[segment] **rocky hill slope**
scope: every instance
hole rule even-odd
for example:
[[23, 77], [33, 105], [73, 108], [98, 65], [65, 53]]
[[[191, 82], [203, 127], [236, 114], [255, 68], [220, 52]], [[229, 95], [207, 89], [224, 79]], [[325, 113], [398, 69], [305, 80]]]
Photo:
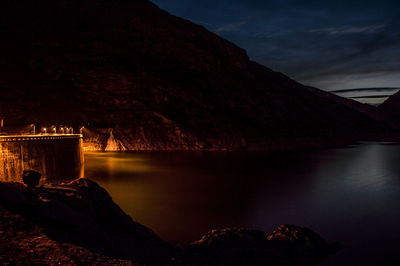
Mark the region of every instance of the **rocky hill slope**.
[[264, 149], [305, 147], [379, 134], [380, 128], [374, 120], [348, 104], [343, 104], [326, 94], [322, 96], [282, 74], [251, 61], [244, 50], [199, 26], [188, 21], [171, 15], [146, 0], [39, 0], [13, 0], [1, 2], [0, 8], [0, 114], [10, 128], [18, 128], [33, 122], [42, 126], [49, 126], [53, 124], [84, 125], [91, 130], [114, 128], [114, 135], [127, 149]]
[[173, 247], [163, 241], [149, 229], [142, 225], [135, 222], [116, 205], [105, 190], [92, 181], [85, 179], [80, 179], [70, 182], [53, 185], [49, 184], [44, 187], [30, 189], [20, 183], [12, 183], [0, 182], [0, 249], [2, 256], [0, 262], [15, 262], [19, 265], [26, 263], [30, 264], [79, 263], [85, 262], [90, 263], [133, 261], [137, 263], [157, 263], [168, 260], [174, 253]]
[[385, 119], [394, 127], [398, 129], [400, 129], [400, 92], [397, 92], [397, 93], [388, 98], [385, 102], [378, 106], [378, 110], [381, 116]]

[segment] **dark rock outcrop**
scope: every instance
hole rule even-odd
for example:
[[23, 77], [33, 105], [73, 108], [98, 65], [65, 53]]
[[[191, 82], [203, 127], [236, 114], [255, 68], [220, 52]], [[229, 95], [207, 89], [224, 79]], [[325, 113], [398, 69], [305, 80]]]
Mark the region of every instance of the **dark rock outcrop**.
[[205, 29], [186, 20], [170, 15], [147, 0], [39, 0], [2, 1], [0, 13], [0, 112], [5, 118], [5, 126], [18, 128], [34, 121], [37, 125], [66, 124], [77, 126], [84, 124], [89, 130], [114, 128], [114, 135], [126, 148], [137, 150], [208, 149], [282, 149], [318, 146], [325, 143], [341, 142], [379, 134], [380, 126], [370, 117], [352, 107], [352, 100], [344, 104], [329, 97], [317, 93], [283, 75], [249, 60], [245, 51]]
[[23, 182], [29, 187], [36, 187], [40, 184], [39, 183], [41, 177], [41, 174], [38, 172], [37, 171], [25, 170], [23, 173], [22, 178]]
[[0, 264], [107, 264], [130, 265], [138, 264], [157, 265], [313, 265], [335, 251], [336, 246], [331, 245], [309, 229], [295, 226], [281, 226], [269, 235], [262, 231], [241, 229], [214, 230], [207, 234], [184, 250], [172, 246], [162, 240], [149, 229], [135, 222], [116, 205], [104, 189], [88, 179], [79, 179], [71, 182], [28, 189], [23, 184], [0, 182]]
[[[0, 182], [0, 206], [7, 209], [6, 215], [14, 217], [10, 222], [27, 228], [21, 234], [26, 234], [27, 238], [38, 237], [42, 232], [46, 241], [41, 243], [48, 252], [54, 253], [49, 246], [58, 245], [53, 243], [68, 243], [68, 245], [60, 247], [60, 251], [64, 250], [64, 256], [73, 256], [68, 249], [83, 250], [86, 255], [91, 254], [96, 257], [93, 261], [107, 257], [112, 257], [137, 263], [167, 263], [174, 253], [174, 249], [170, 245], [163, 241], [149, 229], [135, 222], [116, 205], [106, 191], [91, 180], [85, 179], [79, 179], [68, 183], [53, 185], [47, 185], [43, 187], [28, 189], [22, 184]], [[9, 234], [8, 229], [5, 228], [4, 234]], [[32, 246], [32, 251], [40, 248]], [[85, 259], [77, 257], [77, 262]], [[26, 220], [26, 224], [21, 222], [21, 219]], [[44, 259], [44, 264], [50, 261]], [[19, 231], [15, 227], [13, 231]], [[42, 263], [38, 259], [36, 263]], [[0, 219], [9, 220], [3, 217]]]
[[94, 265], [102, 265], [106, 264], [115, 265], [135, 265], [130, 261], [107, 256], [90, 250], [78, 245], [65, 242], [59, 242], [48, 236], [45, 230], [41, 227], [31, 222], [22, 215], [4, 208], [0, 205], [0, 264], [3, 265]]
[[213, 230], [204, 236], [198, 241], [190, 245], [188, 249], [188, 255], [195, 264], [202, 265], [312, 265], [316, 264], [331, 254], [335, 253], [339, 248], [338, 244], [330, 244], [308, 228], [290, 225], [282, 225], [269, 235], [263, 231], [242, 229], [235, 229]]

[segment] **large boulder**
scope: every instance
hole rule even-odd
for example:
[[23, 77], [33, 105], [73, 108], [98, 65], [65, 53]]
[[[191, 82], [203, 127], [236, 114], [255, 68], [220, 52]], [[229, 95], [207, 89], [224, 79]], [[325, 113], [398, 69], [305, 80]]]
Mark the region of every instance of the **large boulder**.
[[330, 244], [308, 228], [291, 225], [282, 225], [270, 234], [258, 230], [240, 229], [229, 229], [213, 230], [206, 234], [199, 240], [191, 244], [188, 249], [188, 260], [194, 261], [196, 265], [312, 265], [316, 264], [329, 255], [337, 251], [339, 247], [338, 244]]
[[165, 263], [173, 256], [174, 248], [162, 240], [148, 228], [134, 221], [119, 208], [112, 200], [108, 193], [96, 183], [88, 179], [79, 179], [70, 182], [53, 185], [48, 184], [42, 187], [29, 189], [18, 183], [10, 183], [0, 182], [0, 201], [1, 205], [23, 217], [33, 224], [39, 226], [48, 237], [60, 243], [71, 243], [77, 246], [86, 248], [92, 252], [123, 259], [127, 259], [137, 263]]
[[39, 172], [30, 170], [26, 170], [23, 173], [22, 178], [23, 182], [29, 187], [31, 188], [33, 187], [37, 187], [39, 184], [39, 180], [40, 182], [41, 175]]

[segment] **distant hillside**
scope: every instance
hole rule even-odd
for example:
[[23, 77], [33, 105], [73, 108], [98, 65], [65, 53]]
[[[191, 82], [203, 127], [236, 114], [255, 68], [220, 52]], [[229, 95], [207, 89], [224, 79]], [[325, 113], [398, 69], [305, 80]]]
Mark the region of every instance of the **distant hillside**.
[[397, 128], [400, 129], [400, 92], [398, 92], [392, 96], [382, 104], [378, 107], [378, 110], [381, 115], [390, 123]]
[[0, 115], [9, 127], [19, 127], [33, 122], [40, 126], [48, 126], [53, 124], [84, 125], [90, 130], [114, 128], [114, 135], [129, 149], [141, 150], [154, 149], [274, 149], [316, 146], [322, 144], [374, 136], [380, 133], [381, 127], [371, 118], [352, 106], [352, 102], [343, 103], [325, 93], [321, 96], [317, 89], [313, 91], [282, 74], [251, 61], [244, 50], [199, 26], [181, 18], [172, 16], [146, 0], [129, 1], [125, 0], [16, 0], [1, 2], [0, 16]]

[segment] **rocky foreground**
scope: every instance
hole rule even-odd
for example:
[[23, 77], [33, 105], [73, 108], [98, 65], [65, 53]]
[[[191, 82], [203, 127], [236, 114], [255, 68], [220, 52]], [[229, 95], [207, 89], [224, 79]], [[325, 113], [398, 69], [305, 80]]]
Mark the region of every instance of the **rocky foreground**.
[[79, 264], [166, 265], [314, 265], [339, 249], [338, 244], [329, 244], [310, 229], [291, 225], [282, 225], [270, 234], [258, 230], [234, 229], [212, 230], [201, 238], [184, 249], [179, 249], [162, 240], [148, 228], [135, 222], [116, 205], [106, 191], [90, 179], [79, 179], [70, 182], [28, 189], [24, 184], [0, 182], [0, 264]]

